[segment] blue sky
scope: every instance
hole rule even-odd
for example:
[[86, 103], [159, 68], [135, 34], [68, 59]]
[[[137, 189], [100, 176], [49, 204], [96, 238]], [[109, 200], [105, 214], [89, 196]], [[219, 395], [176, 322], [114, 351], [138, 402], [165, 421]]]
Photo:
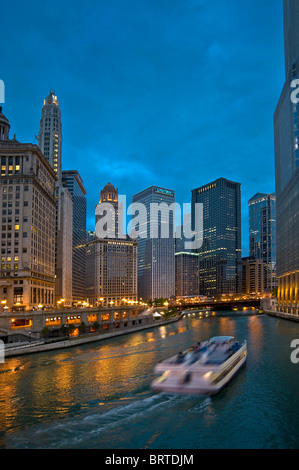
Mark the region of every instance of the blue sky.
[[42, 104], [50, 89], [55, 90], [62, 110], [63, 142], [62, 166], [64, 170], [78, 169], [87, 191], [88, 218], [87, 229], [94, 230], [94, 209], [99, 200], [101, 188], [108, 182], [112, 182], [131, 204], [132, 195], [154, 184], [175, 190], [177, 203], [191, 202], [191, 190], [221, 177], [242, 183], [242, 222], [243, 256], [248, 255], [248, 200], [257, 192], [275, 192], [273, 115], [284, 80], [284, 73], [282, 0], [108, 0], [64, 1], [41, 2], [30, 0], [6, 2], [1, 6], [1, 49], [0, 78], [5, 82], [6, 100], [3, 111], [11, 122], [11, 138], [14, 133], [20, 142], [33, 142], [38, 132]]

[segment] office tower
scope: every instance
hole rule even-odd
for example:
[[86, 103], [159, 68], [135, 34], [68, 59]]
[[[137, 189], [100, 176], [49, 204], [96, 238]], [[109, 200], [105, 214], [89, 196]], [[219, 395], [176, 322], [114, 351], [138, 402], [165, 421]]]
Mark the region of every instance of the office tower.
[[1, 174], [0, 179], [0, 200], [2, 228], [1, 233], [1, 253], [0, 304], [9, 311], [28, 310], [40, 305], [47, 306], [54, 306], [55, 270], [55, 233], [56, 213], [55, 186], [57, 178], [55, 173], [36, 145], [21, 143], [15, 139], [9, 140], [9, 123], [2, 113], [2, 108], [0, 108], [0, 128], [2, 137], [0, 141]]
[[56, 279], [55, 297], [57, 303], [63, 299], [64, 306], [72, 306], [72, 254], [73, 232], [70, 228], [73, 223], [73, 216], [72, 197], [67, 188], [62, 186], [62, 134], [61, 113], [58, 100], [52, 89], [44, 101], [42, 109], [38, 138], [38, 145], [45, 157], [57, 176], [56, 191]]
[[[96, 207], [95, 216], [95, 227], [97, 224], [97, 222], [103, 218], [105, 218], [105, 222], [103, 226], [103, 230], [105, 233], [102, 238], [118, 238], [119, 213], [118, 206], [118, 191], [110, 182], [101, 190], [100, 201]], [[111, 208], [111, 211], [106, 209], [101, 210], [101, 206], [104, 207]], [[110, 218], [111, 224], [106, 221], [108, 216]]]
[[86, 250], [85, 246], [86, 242], [86, 209], [87, 205], [86, 198], [86, 191], [78, 171], [62, 171], [62, 181], [63, 187], [67, 188], [72, 197], [73, 219], [72, 229], [73, 233], [72, 254], [72, 294], [73, 302], [86, 300], [85, 279]]
[[240, 183], [233, 182], [224, 178], [220, 178], [215, 181], [193, 190], [192, 191], [192, 228], [194, 228], [194, 218], [195, 204], [199, 203], [203, 204], [203, 244], [199, 251], [199, 294], [209, 296], [218, 296], [222, 294], [231, 294], [241, 292], [241, 194]]
[[277, 287], [276, 274], [276, 198], [275, 194], [268, 194], [258, 193], [250, 199], [248, 203], [249, 207], [249, 256], [254, 259], [261, 259], [264, 264], [265, 273], [264, 280], [264, 289], [270, 291]]
[[274, 114], [275, 156], [277, 235], [277, 267], [278, 289], [278, 308], [283, 312], [297, 314], [299, 313], [299, 203], [299, 135], [298, 104], [294, 98], [292, 82], [299, 79], [299, 2], [295, 0], [284, 0], [284, 27], [285, 49], [285, 83]]
[[242, 259], [242, 294], [247, 295], [260, 296], [264, 293], [265, 287], [264, 280], [264, 276], [266, 272], [264, 263], [262, 259], [259, 259], [247, 257]]
[[126, 239], [121, 240], [115, 239], [99, 239], [97, 238], [86, 244], [86, 283], [87, 301], [93, 305], [101, 305], [110, 306], [133, 302], [137, 302], [137, 241]]
[[175, 297], [197, 296], [199, 292], [199, 278], [198, 274], [199, 266], [199, 253], [184, 252], [175, 253]]
[[138, 235], [138, 296], [145, 301], [158, 298], [169, 298], [175, 295], [175, 271], [174, 248], [174, 224], [175, 218], [173, 207], [175, 200], [175, 191], [155, 186], [144, 190], [133, 196], [133, 204], [139, 204], [140, 208], [137, 227], [133, 227]]
[[62, 140], [62, 134], [61, 113], [57, 96], [55, 96], [55, 92], [51, 90], [49, 94], [44, 101], [42, 109], [38, 138], [38, 145], [47, 160], [55, 172], [59, 181], [61, 181], [62, 164], [61, 162]]

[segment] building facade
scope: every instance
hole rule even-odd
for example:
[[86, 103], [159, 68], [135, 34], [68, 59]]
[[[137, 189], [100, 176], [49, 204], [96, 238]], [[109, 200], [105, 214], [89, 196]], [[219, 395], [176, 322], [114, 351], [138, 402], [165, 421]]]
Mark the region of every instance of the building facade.
[[258, 193], [250, 199], [248, 203], [249, 209], [249, 256], [254, 259], [261, 259], [264, 264], [265, 273], [264, 278], [264, 286], [265, 290], [271, 291], [277, 287], [276, 272], [276, 198], [275, 194], [268, 194]]
[[66, 306], [72, 306], [72, 258], [73, 230], [69, 230], [73, 225], [73, 208], [72, 195], [62, 183], [62, 133], [61, 112], [58, 100], [53, 89], [45, 99], [41, 114], [38, 138], [38, 145], [49, 164], [53, 169], [57, 177], [56, 190], [56, 272], [55, 276], [56, 281], [55, 296], [56, 302], [62, 303]]
[[72, 197], [73, 218], [72, 229], [73, 236], [72, 251], [72, 296], [73, 302], [82, 301], [86, 300], [85, 278], [86, 256], [86, 212], [87, 208], [86, 193], [83, 183], [78, 171], [62, 171], [62, 185], [68, 190]]
[[55, 172], [59, 181], [61, 181], [62, 171], [62, 164], [61, 160], [62, 154], [62, 135], [61, 112], [58, 100], [53, 90], [50, 90], [49, 95], [45, 98], [42, 110], [38, 138], [38, 145], [46, 159]]
[[103, 232], [99, 238], [118, 238], [119, 234], [118, 230], [119, 224], [118, 197], [118, 190], [109, 182], [101, 191], [99, 204], [96, 206], [95, 217], [95, 227], [97, 232], [97, 223], [101, 220], [104, 222], [101, 225]]
[[73, 204], [72, 197], [69, 191], [60, 184], [56, 188], [56, 250], [55, 297], [56, 304], [62, 303], [65, 306], [71, 306], [73, 294], [72, 292], [73, 252]]
[[252, 296], [262, 296], [265, 290], [265, 283], [264, 279], [265, 273], [265, 267], [264, 263], [262, 259], [257, 259], [248, 257], [242, 259], [242, 294]]
[[179, 252], [175, 254], [175, 297], [183, 297], [190, 296], [194, 297], [198, 295], [199, 285], [199, 278], [198, 274], [199, 268], [199, 253]]
[[100, 305], [110, 306], [136, 302], [138, 301], [137, 290], [137, 241], [128, 239], [127, 240], [109, 239], [110, 238], [102, 239], [95, 238], [86, 245], [86, 287], [87, 301], [92, 305], [96, 306]]
[[139, 212], [137, 229], [134, 234], [138, 239], [138, 296], [144, 301], [153, 300], [159, 298], [169, 298], [175, 295], [175, 247], [174, 243], [175, 237], [174, 226], [175, 216], [173, 208], [175, 201], [175, 191], [155, 186], [153, 186], [133, 196], [133, 204], [139, 204], [142, 206]]
[[1, 308], [8, 311], [29, 310], [39, 305], [50, 306], [55, 305], [55, 240], [56, 210], [55, 187], [57, 178], [55, 173], [36, 145], [19, 143], [16, 139], [9, 140], [9, 124], [0, 107], [0, 125], [2, 136], [0, 143], [1, 172], [0, 181], [0, 202], [2, 223], [1, 236], [1, 262], [0, 295]]
[[277, 233], [277, 267], [278, 289], [278, 307], [281, 312], [299, 314], [299, 182], [299, 115], [298, 103], [293, 94], [293, 80], [299, 80], [299, 3], [295, 0], [284, 0], [284, 29], [285, 51], [285, 83], [274, 114], [275, 158]]
[[240, 183], [233, 182], [224, 178], [220, 178], [215, 181], [196, 189], [192, 190], [192, 229], [194, 229], [194, 208], [196, 203], [203, 203], [203, 242], [202, 247], [198, 250], [199, 254], [199, 294], [206, 296], [218, 296], [222, 294], [232, 294], [241, 292], [241, 187]]

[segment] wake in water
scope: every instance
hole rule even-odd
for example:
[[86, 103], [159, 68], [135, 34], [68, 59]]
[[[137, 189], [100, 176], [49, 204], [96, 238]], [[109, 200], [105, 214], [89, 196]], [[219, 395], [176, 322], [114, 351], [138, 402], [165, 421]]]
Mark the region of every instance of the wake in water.
[[[86, 448], [135, 448], [132, 442], [128, 441], [130, 427], [140, 426], [140, 435], [144, 434], [143, 447], [149, 439], [147, 433], [151, 433], [150, 426], [154, 427], [158, 416], [164, 415], [168, 426], [171, 421], [176, 421], [178, 408], [183, 408], [186, 412], [203, 413], [209, 407], [211, 398], [199, 398], [195, 399], [188, 396], [183, 396], [161, 394], [149, 396], [125, 405], [114, 407], [103, 412], [97, 411], [91, 414], [80, 416], [70, 420], [63, 420], [29, 429], [20, 433], [7, 436], [7, 448], [63, 449]], [[118, 442], [118, 436], [122, 436]]]

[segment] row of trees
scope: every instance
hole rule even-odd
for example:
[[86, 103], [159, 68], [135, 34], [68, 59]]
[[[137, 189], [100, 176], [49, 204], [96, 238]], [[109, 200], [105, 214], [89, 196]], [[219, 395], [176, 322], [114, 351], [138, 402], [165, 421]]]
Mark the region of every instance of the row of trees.
[[[80, 334], [90, 333], [90, 330], [95, 331], [99, 330], [100, 326], [99, 322], [95, 322], [90, 326], [86, 326], [86, 324], [82, 321], [78, 328]], [[59, 336], [62, 337], [67, 337], [71, 336], [76, 328], [73, 324], [69, 324], [67, 325], [62, 325], [59, 331]], [[41, 334], [43, 338], [49, 338], [51, 335], [51, 329], [47, 326], [46, 326], [41, 330]]]
[[167, 303], [168, 301], [168, 299], [166, 298], [157, 298], [153, 300], [150, 300], [147, 302], [149, 306], [158, 306], [156, 307], [160, 306], [163, 307], [166, 301]]

